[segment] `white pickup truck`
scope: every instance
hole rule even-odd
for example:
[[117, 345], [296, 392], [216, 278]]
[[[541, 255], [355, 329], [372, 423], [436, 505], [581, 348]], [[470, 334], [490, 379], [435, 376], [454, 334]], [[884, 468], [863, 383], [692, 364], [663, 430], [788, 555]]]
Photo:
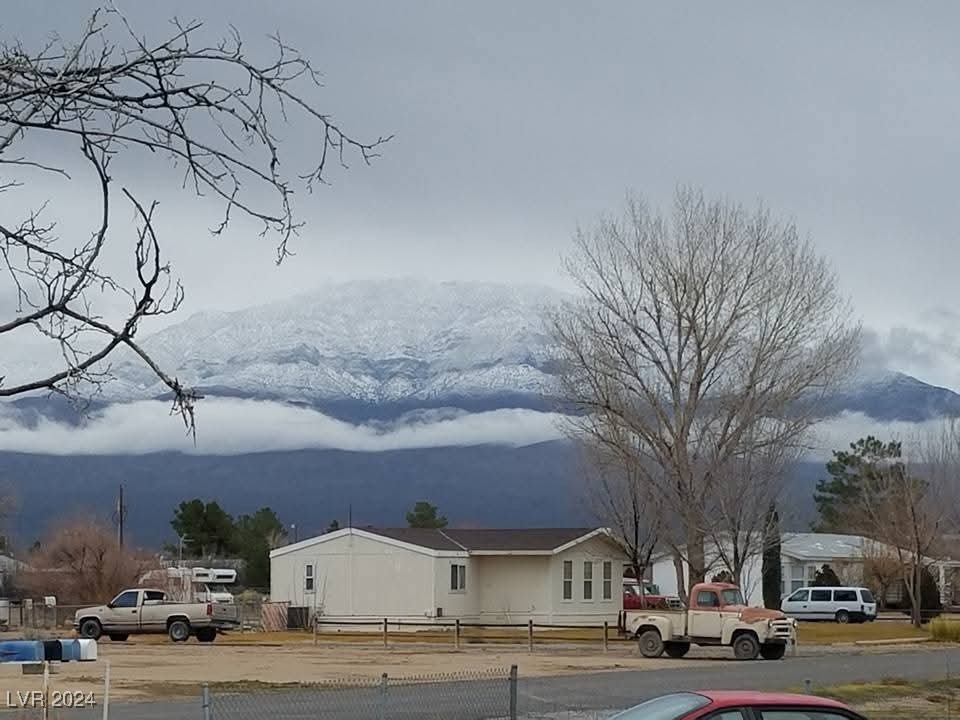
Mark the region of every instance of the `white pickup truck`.
[[685, 656], [692, 645], [732, 647], [736, 658], [740, 660], [752, 660], [760, 656], [767, 660], [778, 660], [784, 657], [787, 646], [796, 642], [796, 621], [775, 610], [747, 607], [738, 586], [724, 583], [704, 583], [692, 586], [688, 608], [679, 607], [679, 600], [673, 609], [624, 611], [621, 622], [621, 630], [638, 640], [640, 653], [646, 657], [658, 657], [665, 653], [670, 657], [677, 658]]
[[198, 602], [194, 603], [171, 602], [163, 590], [147, 588], [123, 590], [106, 605], [83, 608], [75, 613], [74, 628], [82, 638], [99, 639], [103, 634], [115, 641], [125, 641], [132, 634], [155, 634], [166, 633], [175, 642], [184, 642], [193, 634], [201, 642], [213, 642], [219, 632], [235, 628], [239, 624], [237, 608], [231, 603]]

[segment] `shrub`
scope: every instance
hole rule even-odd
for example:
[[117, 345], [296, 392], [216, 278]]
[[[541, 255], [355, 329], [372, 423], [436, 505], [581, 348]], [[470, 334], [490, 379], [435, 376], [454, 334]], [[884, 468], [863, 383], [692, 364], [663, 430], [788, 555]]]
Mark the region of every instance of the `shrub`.
[[938, 617], [931, 621], [929, 625], [929, 629], [933, 640], [939, 642], [947, 642], [960, 643], [960, 620], [955, 620], [942, 617]]

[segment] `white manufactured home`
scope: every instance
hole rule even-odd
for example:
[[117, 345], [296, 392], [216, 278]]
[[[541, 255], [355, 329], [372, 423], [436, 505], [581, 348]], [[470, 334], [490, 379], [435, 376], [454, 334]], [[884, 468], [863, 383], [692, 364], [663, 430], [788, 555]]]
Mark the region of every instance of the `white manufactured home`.
[[616, 621], [622, 602], [621, 581], [625, 554], [604, 529], [479, 529], [347, 528], [284, 546], [271, 552], [271, 601], [308, 608], [308, 612], [327, 619], [459, 620], [476, 622], [590, 624]]
[[[813, 584], [817, 571], [829, 564], [844, 584], [856, 586], [864, 585], [864, 563], [867, 558], [885, 555], [895, 557], [895, 550], [861, 536], [823, 533], [784, 533], [781, 544], [781, 598], [800, 588]], [[763, 605], [762, 576], [762, 559], [759, 539], [753, 544], [754, 551], [744, 565], [742, 581], [744, 596], [749, 605]], [[654, 560], [652, 578], [663, 594], [677, 595], [676, 571], [672, 555], [665, 553]], [[709, 576], [725, 569], [716, 545], [708, 542], [706, 548]], [[683, 574], [687, 577], [688, 565], [683, 561]]]

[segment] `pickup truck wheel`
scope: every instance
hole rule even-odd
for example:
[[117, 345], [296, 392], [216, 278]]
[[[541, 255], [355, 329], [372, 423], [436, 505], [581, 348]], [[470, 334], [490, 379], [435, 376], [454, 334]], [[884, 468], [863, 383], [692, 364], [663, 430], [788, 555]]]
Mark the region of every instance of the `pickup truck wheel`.
[[99, 621], [95, 619], [86, 619], [81, 623], [79, 631], [81, 636], [86, 639], [98, 640], [102, 634], [102, 628]]
[[128, 634], [110, 634], [109, 637], [112, 642], [125, 642], [128, 638]]
[[761, 651], [761, 648], [756, 636], [751, 633], [744, 633], [736, 637], [733, 643], [734, 654], [737, 660], [755, 660]]
[[761, 657], [765, 660], [781, 660], [785, 656], [786, 648], [786, 644], [774, 643], [767, 644], [762, 644], [760, 651]]
[[839, 610], [836, 615], [836, 623], [846, 624], [850, 622], [850, 615], [848, 611], [844, 610]]
[[666, 648], [658, 629], [648, 629], [639, 635], [638, 640], [638, 644], [640, 652], [644, 657], [651, 658], [657, 658], [661, 656]]
[[171, 640], [175, 642], [184, 642], [188, 640], [190, 635], [190, 626], [186, 621], [180, 620], [175, 620], [168, 626], [168, 634]]
[[683, 658], [689, 651], [690, 647], [690, 643], [680, 642], [668, 642], [664, 644], [665, 651], [667, 656], [673, 658]]
[[215, 628], [204, 627], [196, 630], [196, 637], [199, 642], [208, 643], [212, 642], [216, 639], [217, 632]]

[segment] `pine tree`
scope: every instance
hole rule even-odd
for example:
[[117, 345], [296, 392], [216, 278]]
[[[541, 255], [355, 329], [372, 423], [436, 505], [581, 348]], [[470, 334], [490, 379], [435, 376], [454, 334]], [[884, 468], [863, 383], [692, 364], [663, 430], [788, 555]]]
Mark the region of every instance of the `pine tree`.
[[846, 509], [855, 506], [862, 493], [864, 482], [872, 478], [891, 462], [901, 466], [901, 444], [897, 442], [884, 443], [872, 435], [850, 444], [850, 451], [833, 451], [833, 459], [825, 465], [830, 479], [822, 479], [817, 482], [815, 497], [819, 520], [813, 529], [817, 532], [846, 532], [857, 531], [856, 522], [847, 516]]

